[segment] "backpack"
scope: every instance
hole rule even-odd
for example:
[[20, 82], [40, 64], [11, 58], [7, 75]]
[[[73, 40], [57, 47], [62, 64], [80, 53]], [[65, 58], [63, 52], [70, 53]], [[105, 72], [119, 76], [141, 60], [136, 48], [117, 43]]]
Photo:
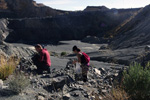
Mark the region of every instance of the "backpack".
[[84, 56], [88, 65], [90, 64], [90, 58], [86, 53], [82, 52], [82, 53]]

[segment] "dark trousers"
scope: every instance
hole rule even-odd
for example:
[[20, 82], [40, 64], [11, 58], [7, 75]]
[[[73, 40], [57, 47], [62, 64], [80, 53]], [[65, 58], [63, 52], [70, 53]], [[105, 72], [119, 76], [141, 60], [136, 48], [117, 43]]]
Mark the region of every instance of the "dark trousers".
[[82, 71], [82, 76], [83, 82], [87, 82], [88, 80], [87, 76], [89, 68], [89, 66], [85, 64], [83, 64], [81, 65]]
[[37, 68], [36, 72], [39, 74], [43, 74], [43, 71], [47, 71], [47, 73], [50, 73], [50, 66], [47, 66], [44, 62], [40, 62], [39, 59], [40, 56], [37, 54], [35, 54], [32, 58], [32, 60], [34, 64], [34, 66], [35, 64]]
[[43, 74], [43, 71], [47, 71], [47, 73], [48, 73], [52, 72], [50, 70], [50, 66], [42, 65], [41, 66], [37, 66], [37, 73], [39, 74]]

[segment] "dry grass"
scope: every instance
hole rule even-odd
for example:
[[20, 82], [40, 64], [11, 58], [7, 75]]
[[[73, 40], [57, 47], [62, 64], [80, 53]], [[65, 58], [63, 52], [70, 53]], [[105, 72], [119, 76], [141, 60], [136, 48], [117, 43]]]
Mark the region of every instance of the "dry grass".
[[18, 59], [17, 61], [14, 57], [10, 57], [8, 60], [6, 57], [2, 56], [0, 58], [0, 79], [4, 80], [10, 75], [14, 73], [12, 72], [14, 72], [16, 67], [18, 63]]
[[7, 79], [9, 85], [9, 89], [12, 91], [13, 91], [17, 94], [18, 94], [28, 86], [30, 82], [27, 76], [26, 77], [23, 73], [17, 72], [15, 71], [17, 64], [18, 66], [19, 60], [19, 59], [14, 57], [6, 58], [5, 56], [1, 56], [0, 59], [0, 79], [5, 80]]
[[119, 87], [115, 88], [113, 88], [110, 94], [106, 95], [103, 100], [128, 100], [129, 98], [128, 94], [121, 88]]
[[30, 83], [28, 76], [27, 76], [23, 73], [15, 73], [15, 75], [14, 73], [12, 77], [8, 79], [9, 88], [10, 90], [16, 92], [14, 93], [18, 94], [24, 90]]

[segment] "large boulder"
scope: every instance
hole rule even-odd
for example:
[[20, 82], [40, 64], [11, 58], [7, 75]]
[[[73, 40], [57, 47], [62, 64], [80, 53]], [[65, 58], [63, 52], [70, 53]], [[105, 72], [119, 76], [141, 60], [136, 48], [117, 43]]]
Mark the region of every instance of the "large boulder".
[[6, 39], [9, 34], [9, 30], [7, 26], [9, 22], [8, 21], [7, 19], [0, 19], [0, 44], [4, 44], [4, 40]]
[[29, 47], [18, 47], [11, 45], [7, 44], [5, 45], [0, 47], [0, 51], [1, 49], [6, 55], [11, 56], [25, 57], [33, 55], [35, 52], [34, 50]]

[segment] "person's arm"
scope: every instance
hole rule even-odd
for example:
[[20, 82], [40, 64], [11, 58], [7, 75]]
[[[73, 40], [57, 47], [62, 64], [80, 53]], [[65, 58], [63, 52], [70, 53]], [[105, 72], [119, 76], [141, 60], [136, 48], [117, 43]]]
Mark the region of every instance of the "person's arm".
[[79, 54], [78, 56], [77, 54], [78, 62], [79, 63], [81, 63], [81, 54]]
[[79, 63], [81, 63], [81, 55], [79, 53], [77, 56], [78, 60], [74, 60], [73, 63], [74, 64], [78, 62]]
[[44, 53], [41, 52], [40, 55], [39, 61], [42, 62], [44, 61]]

